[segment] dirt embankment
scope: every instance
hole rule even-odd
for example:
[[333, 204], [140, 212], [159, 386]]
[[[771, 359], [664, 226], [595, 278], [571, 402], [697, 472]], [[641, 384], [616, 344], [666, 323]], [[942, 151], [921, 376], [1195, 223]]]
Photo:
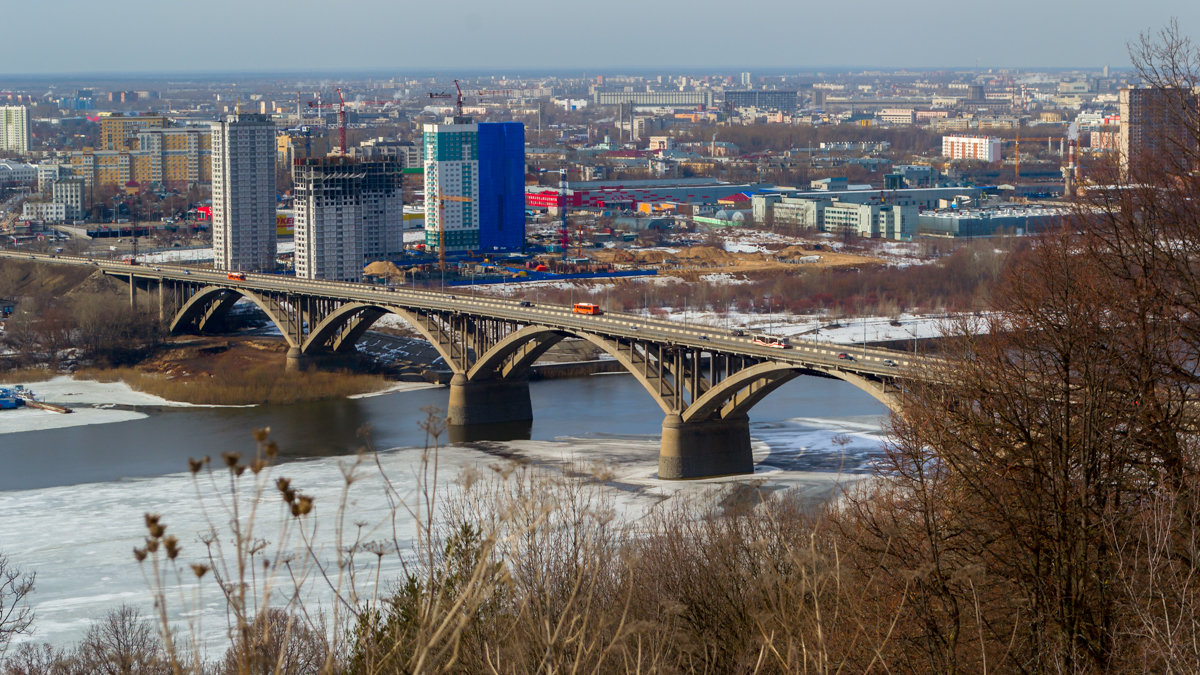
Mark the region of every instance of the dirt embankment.
[[695, 246], [683, 248], [676, 251], [660, 249], [635, 250], [619, 249], [603, 249], [590, 252], [590, 256], [600, 263], [660, 266], [660, 274], [673, 275], [700, 272], [738, 272], [791, 269], [798, 266], [820, 268], [882, 264], [884, 260], [871, 256], [838, 252], [825, 247], [801, 246], [778, 246], [764, 245], [765, 252], [737, 252], [711, 246]]
[[6, 258], [0, 261], [0, 297], [17, 298], [33, 296], [62, 297], [81, 292], [96, 292], [108, 290], [117, 290], [117, 282], [104, 276], [93, 268], [70, 265], [50, 265]]
[[326, 369], [292, 372], [285, 369], [286, 342], [267, 339], [223, 336], [219, 337], [183, 336], [172, 340], [135, 366], [126, 368], [90, 371], [83, 373], [98, 379], [121, 379], [135, 389], [176, 401], [203, 404], [243, 404], [282, 403], [339, 398], [385, 389], [390, 383], [382, 375]]

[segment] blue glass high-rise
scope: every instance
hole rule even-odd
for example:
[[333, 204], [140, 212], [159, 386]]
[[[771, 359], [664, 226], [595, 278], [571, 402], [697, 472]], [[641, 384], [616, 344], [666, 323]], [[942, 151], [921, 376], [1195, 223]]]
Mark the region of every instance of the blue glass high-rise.
[[525, 212], [524, 197], [525, 155], [524, 124], [517, 122], [490, 123], [481, 121], [478, 125], [479, 244], [481, 253], [523, 251], [525, 237]]

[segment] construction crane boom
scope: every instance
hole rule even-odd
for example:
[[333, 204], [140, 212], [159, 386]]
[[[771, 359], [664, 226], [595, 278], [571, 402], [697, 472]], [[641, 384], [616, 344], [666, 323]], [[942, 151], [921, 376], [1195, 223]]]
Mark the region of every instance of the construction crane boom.
[[[1014, 139], [1004, 139], [1004, 142], [1010, 142], [1014, 143], [1014, 180], [1020, 179], [1020, 146], [1022, 139], [1018, 134]], [[1023, 140], [1034, 142], [1046, 141], [1049, 150], [1051, 142], [1057, 138], [1053, 137], [1039, 137], [1037, 138], [1027, 138]]]
[[338, 120], [339, 130], [340, 152], [343, 157], [347, 155], [346, 140], [346, 120], [345, 101], [341, 88], [336, 88], [339, 98]]
[[438, 201], [439, 213], [438, 231], [439, 239], [438, 247], [439, 265], [440, 272], [444, 273], [445, 269], [445, 226], [444, 209], [446, 201], [462, 202], [469, 203], [473, 201], [471, 198], [454, 195], [439, 194], [434, 198]]
[[457, 95], [453, 95], [445, 92], [429, 92], [427, 96], [431, 99], [445, 99], [456, 98], [455, 103], [456, 117], [463, 117], [464, 102], [463, 101], [463, 91], [460, 85], [459, 80], [455, 79], [454, 83], [457, 91]]
[[337, 115], [339, 131], [339, 146], [341, 154], [345, 156], [347, 151], [346, 144], [346, 112], [344, 95], [340, 88], [335, 88], [339, 98], [339, 103], [322, 103], [318, 97], [318, 101], [308, 101], [308, 107], [317, 109], [337, 107]]

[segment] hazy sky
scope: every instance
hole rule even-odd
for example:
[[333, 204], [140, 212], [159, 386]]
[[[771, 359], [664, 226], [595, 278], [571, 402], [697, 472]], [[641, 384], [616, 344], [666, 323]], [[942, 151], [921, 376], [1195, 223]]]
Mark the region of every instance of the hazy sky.
[[0, 73], [13, 75], [82, 72], [421, 70], [440, 69], [746, 67], [763, 66], [796, 68], [847, 66], [900, 68], [975, 66], [1014, 67], [1128, 66], [1126, 44], [1144, 30], [1158, 30], [1176, 16], [1182, 32], [1200, 41], [1200, 3], [1193, 0], [1146, 0], [1112, 3], [1018, 0], [1008, 2], [860, 0], [762, 0], [741, 3], [706, 0], [609, 0], [591, 4], [572, 0], [424, 0], [202, 0], [195, 2], [164, 0], [2, 0], [8, 7], [0, 14], [10, 21], [8, 57], [0, 61]]

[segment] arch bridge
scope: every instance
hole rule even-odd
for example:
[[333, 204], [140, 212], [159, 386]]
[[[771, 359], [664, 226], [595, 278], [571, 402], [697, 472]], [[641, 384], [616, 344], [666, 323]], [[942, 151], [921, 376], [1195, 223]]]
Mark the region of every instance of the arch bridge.
[[716, 328], [615, 313], [583, 316], [567, 308], [483, 297], [463, 297], [432, 291], [386, 288], [365, 284], [306, 280], [256, 273], [239, 280], [223, 272], [166, 266], [134, 266], [58, 256], [54, 263], [94, 265], [110, 276], [129, 282], [131, 303], [156, 306], [172, 332], [201, 332], [215, 329], [232, 306], [243, 298], [257, 305], [279, 329], [288, 344], [287, 367], [302, 368], [305, 361], [320, 354], [353, 352], [357, 340], [384, 314], [398, 315], [430, 342], [453, 372], [449, 387], [448, 424], [458, 427], [531, 421], [533, 416], [528, 385], [528, 369], [548, 350], [563, 339], [584, 339], [617, 361], [636, 378], [664, 413], [658, 472], [660, 478], [695, 478], [753, 472], [748, 415], [753, 406], [784, 384], [801, 375], [841, 379], [863, 390], [893, 409], [899, 385], [937, 361], [897, 351], [794, 340], [790, 348], [773, 347]]

